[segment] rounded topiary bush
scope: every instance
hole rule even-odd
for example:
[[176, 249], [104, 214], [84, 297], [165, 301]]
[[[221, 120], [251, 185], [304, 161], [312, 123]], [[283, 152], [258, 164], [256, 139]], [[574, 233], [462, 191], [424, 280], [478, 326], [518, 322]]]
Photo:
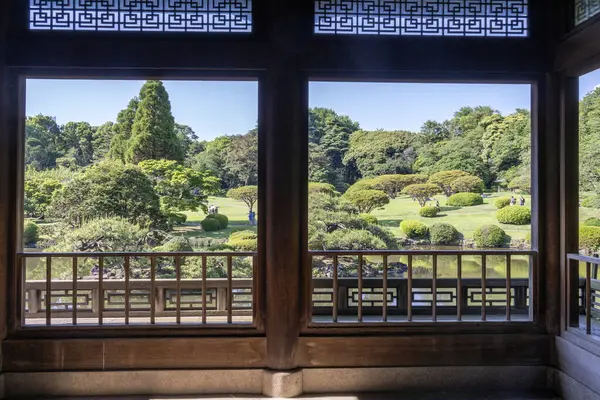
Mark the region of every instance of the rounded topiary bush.
[[359, 218], [365, 222], [369, 224], [377, 225], [378, 223], [378, 219], [374, 216], [370, 214], [365, 213], [361, 213], [360, 215], [359, 213]]
[[400, 227], [403, 232], [408, 238], [413, 239], [423, 239], [427, 237], [428, 233], [428, 227], [423, 223], [419, 221], [413, 220], [406, 220], [401, 222]]
[[333, 232], [325, 234], [324, 241], [324, 246], [326, 249], [347, 250], [368, 250], [387, 249], [386, 245], [384, 241], [376, 236], [372, 233], [366, 230], [343, 229], [339, 229]]
[[477, 247], [485, 248], [492, 247], [500, 247], [504, 245], [506, 241], [506, 232], [499, 227], [495, 225], [484, 225], [477, 229], [474, 234], [474, 240]]
[[39, 239], [39, 228], [37, 224], [31, 221], [30, 221], [25, 224], [23, 234], [23, 239], [25, 244], [28, 245], [36, 244]]
[[429, 229], [431, 244], [436, 245], [448, 245], [455, 244], [459, 237], [459, 234], [457, 230], [453, 225], [445, 223], [439, 223], [432, 225]]
[[220, 228], [220, 229], [224, 229], [227, 228], [228, 224], [228, 217], [222, 214], [208, 214], [206, 218], [210, 218], [215, 219], [219, 222]]
[[454, 206], [463, 207], [479, 205], [483, 204], [483, 199], [480, 194], [472, 193], [456, 193], [448, 198], [447, 203], [450, 206]]
[[440, 210], [438, 207], [432, 206], [424, 206], [426, 207], [422, 207], [419, 211], [419, 215], [422, 217], [430, 218], [435, 217], [437, 216]]
[[215, 218], [210, 218], [208, 217], [203, 220], [202, 220], [200, 224], [201, 224], [203, 230], [208, 232], [215, 231], [216, 231], [222, 228], [221, 227], [219, 220]]
[[503, 198], [499, 198], [494, 201], [494, 204], [497, 209], [502, 209], [510, 205], [510, 203], [511, 199], [507, 197], [501, 197]]
[[585, 226], [596, 226], [600, 227], [600, 218], [596, 218], [593, 217], [586, 219], [584, 223]]
[[586, 250], [590, 252], [596, 251], [600, 249], [600, 227], [592, 226], [582, 226], [579, 231], [580, 248]]
[[505, 207], [497, 211], [496, 215], [498, 222], [505, 224], [518, 225], [528, 225], [531, 221], [531, 212], [528, 208], [521, 206], [508, 206], [510, 207]]

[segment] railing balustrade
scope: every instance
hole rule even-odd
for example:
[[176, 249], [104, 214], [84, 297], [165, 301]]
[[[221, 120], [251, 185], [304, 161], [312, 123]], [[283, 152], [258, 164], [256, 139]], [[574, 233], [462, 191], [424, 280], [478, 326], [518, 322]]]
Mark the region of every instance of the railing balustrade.
[[[203, 253], [180, 252], [172, 253], [19, 253], [20, 266], [24, 283], [22, 287], [22, 325], [28, 326], [81, 325], [151, 325], [158, 324], [228, 326], [254, 323], [255, 308], [255, 271], [257, 267], [257, 255], [252, 252], [209, 252]], [[31, 279], [30, 275], [45, 276], [45, 279]]]
[[[533, 285], [536, 269], [534, 251], [505, 250], [470, 251], [452, 250], [386, 250], [382, 251], [310, 251], [313, 301], [311, 311], [311, 326], [329, 326], [344, 323], [384, 323], [490, 321], [533, 321], [533, 294], [536, 289]], [[521, 265], [514, 265], [517, 260]]]
[[[22, 326], [50, 327], [60, 325], [113, 326], [118, 325], [233, 326], [255, 323], [256, 297], [257, 253], [179, 252], [175, 253], [19, 253], [22, 278]], [[381, 323], [499, 321], [532, 321], [536, 253], [532, 251], [498, 250], [480, 251], [388, 250], [382, 251], [321, 251], [309, 253], [313, 274], [310, 290], [311, 324], [325, 327], [343, 323]]]
[[568, 323], [570, 327], [575, 328], [583, 327], [585, 334], [600, 337], [600, 280], [598, 274], [600, 262], [600, 258], [587, 256], [579, 254], [568, 254], [567, 257], [570, 261], [569, 266], [567, 298], [569, 302], [568, 313]]

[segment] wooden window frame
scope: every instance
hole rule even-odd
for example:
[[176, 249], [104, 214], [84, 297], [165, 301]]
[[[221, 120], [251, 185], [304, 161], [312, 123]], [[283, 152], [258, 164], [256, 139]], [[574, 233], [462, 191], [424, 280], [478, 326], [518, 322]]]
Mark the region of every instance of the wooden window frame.
[[[23, 0], [0, 1], [0, 58], [0, 163], [9, 173], [0, 175], [0, 205], [0, 290], [10, 286], [8, 297], [0, 299], [0, 339], [6, 338], [7, 323], [11, 323], [11, 332], [2, 345], [4, 370], [95, 370], [105, 366], [96, 362], [105, 351], [126, 351], [125, 361], [116, 360], [108, 369], [163, 368], [254, 368], [289, 369], [316, 366], [513, 365], [548, 365], [550, 337], [560, 323], [560, 306], [552, 301], [560, 287], [560, 231], [559, 205], [554, 203], [561, 190], [555, 178], [560, 174], [558, 130], [556, 126], [558, 77], [553, 71], [551, 54], [556, 39], [551, 22], [560, 18], [556, 4], [550, 11], [545, 0], [530, 0], [529, 37], [507, 39], [448, 37], [338, 37], [312, 34], [312, 0], [254, 0], [252, 35], [174, 35], [88, 34], [68, 32], [30, 32], [21, 28]], [[214, 337], [200, 337], [196, 331], [161, 329], [110, 333], [95, 331], [66, 337], [63, 331], [43, 337], [40, 332], [15, 335], [14, 322], [17, 281], [14, 265], [18, 243], [20, 198], [18, 167], [22, 144], [17, 134], [23, 118], [15, 100], [23, 97], [18, 76], [63, 77], [145, 78], [226, 76], [238, 74], [260, 74], [259, 95], [259, 172], [261, 235], [259, 246], [263, 316], [260, 332], [239, 334], [212, 332]], [[532, 82], [532, 184], [537, 192], [533, 224], [549, 228], [533, 236], [539, 270], [536, 281], [539, 288], [534, 323], [496, 326], [451, 327], [446, 325], [384, 329], [358, 329], [322, 332], [306, 330], [302, 288], [306, 283], [307, 247], [308, 81], [317, 77], [342, 80], [445, 82]], [[161, 360], [146, 354], [149, 346], [174, 349]], [[442, 350], [439, 357], [432, 357], [423, 340]], [[249, 347], [234, 361], [228, 356], [245, 345]], [[207, 357], [188, 357], [190, 347]], [[10, 314], [3, 313], [6, 299]], [[269, 206], [286, 203], [286, 208]]]

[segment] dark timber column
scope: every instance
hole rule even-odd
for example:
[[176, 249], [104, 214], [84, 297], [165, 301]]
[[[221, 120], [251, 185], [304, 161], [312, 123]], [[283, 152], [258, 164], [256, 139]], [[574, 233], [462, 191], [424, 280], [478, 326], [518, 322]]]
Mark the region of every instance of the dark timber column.
[[266, 317], [265, 324], [267, 336], [267, 366], [272, 369], [283, 370], [293, 369], [296, 365], [295, 357], [300, 325], [300, 309], [301, 267], [304, 256], [303, 233], [306, 229], [303, 217], [307, 193], [307, 173], [302, 167], [305, 163], [308, 143], [307, 134], [306, 84], [299, 72], [291, 64], [280, 64], [269, 70], [264, 87], [262, 87], [264, 139], [261, 143], [265, 148], [265, 201], [261, 206], [261, 213], [266, 217], [264, 223], [266, 271]]
[[560, 228], [560, 177], [559, 104], [559, 80], [557, 74], [547, 74], [539, 81], [533, 97], [534, 102], [532, 107], [534, 114], [532, 131], [533, 135], [532, 148], [532, 187], [537, 188], [534, 206], [538, 209], [533, 214], [534, 218], [532, 225], [537, 234], [532, 235], [532, 245], [539, 250], [539, 274], [537, 281], [539, 288], [538, 296], [540, 327], [551, 334], [557, 332], [560, 319]]
[[[6, 63], [6, 27], [9, 1], [0, 2], [0, 344], [5, 339], [7, 331], [7, 281], [8, 265], [10, 265], [12, 246], [12, 226], [10, 222], [13, 217], [12, 208], [13, 202], [10, 197], [13, 193], [8, 189], [12, 187], [10, 178], [14, 175], [14, 167], [11, 163], [11, 153], [15, 150], [10, 148], [9, 132], [7, 128], [8, 110], [8, 87]], [[0, 345], [0, 398], [4, 397], [4, 382], [2, 372], [2, 354]]]
[[[561, 167], [561, 256], [561, 310], [561, 319], [560, 329], [557, 334], [570, 323], [564, 318], [568, 305], [574, 306], [571, 316], [578, 319], [578, 303], [576, 299], [578, 295], [578, 274], [575, 269], [571, 269], [566, 257], [567, 253], [577, 253], [579, 249], [579, 237], [578, 233], [579, 215], [579, 154], [579, 133], [578, 129], [579, 107], [579, 98], [578, 77], [562, 77], [560, 88], [560, 115], [561, 123], [560, 127]], [[567, 276], [571, 276], [572, 287], [570, 293], [575, 297], [575, 301], [570, 302], [566, 295]]]
[[290, 370], [297, 367], [296, 355], [301, 321], [301, 303], [302, 271], [306, 255], [306, 235], [308, 155], [308, 113], [307, 82], [302, 71], [302, 55], [311, 36], [312, 20], [312, 2], [303, 0], [267, 0], [262, 6], [261, 12], [268, 17], [268, 24], [259, 27], [269, 42], [271, 53], [271, 62], [261, 89], [263, 136], [261, 144], [264, 148], [264, 199], [261, 206], [261, 214], [267, 218], [263, 221], [264, 249], [266, 268], [266, 311], [265, 326], [267, 338], [267, 367], [274, 370]]

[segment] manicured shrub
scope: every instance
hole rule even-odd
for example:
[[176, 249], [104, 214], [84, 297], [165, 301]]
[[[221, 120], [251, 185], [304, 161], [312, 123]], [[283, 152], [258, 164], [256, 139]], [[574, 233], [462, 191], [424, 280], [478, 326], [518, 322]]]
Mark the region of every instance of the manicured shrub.
[[484, 182], [479, 177], [473, 176], [464, 176], [458, 178], [451, 183], [451, 187], [453, 192], [458, 193], [466, 192], [477, 193], [482, 193], [485, 188]]
[[518, 190], [521, 192], [526, 193], [530, 193], [531, 191], [531, 180], [529, 176], [520, 176], [515, 178], [509, 183], [508, 188], [512, 190]]
[[226, 244], [230, 246], [236, 251], [257, 251], [257, 239], [243, 239], [231, 240], [230, 238]]
[[592, 217], [585, 220], [584, 225], [587, 226], [600, 226], [600, 219]]
[[344, 198], [350, 202], [358, 209], [360, 213], [369, 213], [374, 210], [382, 207], [389, 203], [389, 198], [383, 191], [377, 190], [355, 190], [351, 191], [347, 191], [344, 195]]
[[474, 234], [474, 240], [477, 247], [485, 248], [494, 247], [501, 247], [505, 244], [506, 240], [506, 232], [499, 227], [495, 225], [484, 225], [477, 229]]
[[499, 198], [494, 201], [494, 204], [497, 209], [501, 209], [510, 205], [510, 203], [511, 199], [507, 197], [501, 197], [503, 198]]
[[253, 231], [249, 230], [240, 230], [242, 231], [237, 231], [230, 234], [229, 239], [230, 241], [239, 240], [257, 239], [257, 233]]
[[419, 209], [419, 216], [429, 218], [436, 217], [438, 214], [440, 210], [438, 207], [434, 206], [426, 206]]
[[375, 216], [365, 213], [361, 213], [359, 216], [360, 219], [369, 224], [374, 224], [374, 225], [378, 224], [378, 220]]
[[[219, 244], [213, 245], [208, 248], [207, 250], [210, 251], [215, 251], [215, 252], [219, 251], [223, 251], [223, 252], [227, 251], [231, 251], [236, 250], [230, 245], [225, 243], [221, 243]], [[209, 257], [209, 259], [211, 258], [213, 257]]]
[[25, 224], [24, 228], [23, 235], [24, 244], [29, 245], [36, 244], [39, 239], [39, 228], [37, 224], [31, 221], [29, 221]]
[[413, 220], [406, 220], [401, 222], [400, 227], [403, 232], [408, 238], [413, 239], [423, 239], [427, 237], [428, 231], [428, 227], [423, 223], [419, 221]]
[[385, 249], [387, 248], [385, 242], [367, 230], [340, 229], [330, 233], [325, 234], [324, 241], [324, 246], [326, 249], [349, 250], [370, 250]]
[[592, 226], [582, 226], [579, 231], [580, 248], [589, 251], [587, 252], [592, 252], [600, 250], [600, 227]]
[[309, 194], [316, 193], [323, 193], [332, 196], [336, 194], [336, 192], [335, 188], [332, 184], [319, 182], [309, 182], [308, 189]]
[[448, 198], [447, 203], [450, 206], [454, 206], [463, 207], [479, 205], [483, 204], [483, 199], [480, 194], [472, 193], [457, 193], [452, 195]]
[[205, 217], [215, 219], [219, 222], [220, 229], [223, 229], [227, 228], [228, 224], [228, 217], [222, 214], [209, 214]]
[[594, 195], [586, 198], [582, 201], [582, 205], [583, 207], [592, 208], [600, 208], [600, 196], [596, 195]]
[[528, 225], [531, 221], [531, 212], [528, 208], [521, 206], [508, 206], [510, 207], [505, 207], [497, 211], [496, 215], [498, 222], [506, 224], [517, 225]]
[[182, 213], [168, 213], [167, 215], [168, 223], [171, 225], [180, 225], [184, 224], [187, 220], [187, 215]]
[[207, 232], [216, 231], [222, 228], [221, 227], [219, 220], [215, 218], [211, 218], [207, 217], [202, 221], [201, 222], [202, 229]]
[[448, 245], [455, 244], [459, 237], [459, 233], [454, 226], [446, 223], [439, 223], [432, 225], [429, 229], [431, 244], [436, 245]]

